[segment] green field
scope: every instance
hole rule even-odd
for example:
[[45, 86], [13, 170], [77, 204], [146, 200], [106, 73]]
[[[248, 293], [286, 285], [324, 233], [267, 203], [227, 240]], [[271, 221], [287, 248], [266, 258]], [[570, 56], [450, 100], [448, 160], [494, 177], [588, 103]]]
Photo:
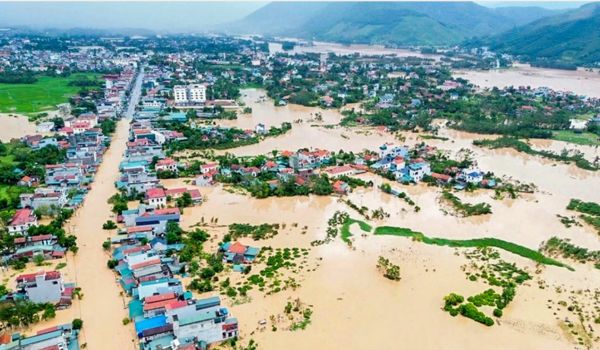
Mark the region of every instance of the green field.
[[82, 74], [73, 74], [68, 77], [56, 77], [42, 76], [34, 84], [0, 84], [0, 112], [5, 113], [36, 113], [42, 111], [55, 109], [55, 105], [67, 102], [68, 98], [76, 94], [81, 88], [77, 86], [70, 86], [68, 83], [84, 76], [91, 78], [100, 76], [97, 74]]
[[461, 248], [472, 248], [495, 247], [534, 261], [542, 264], [562, 267], [573, 270], [570, 266], [551, 258], [547, 257], [538, 251], [510, 242], [494, 238], [485, 238], [462, 240], [454, 240], [450, 239], [429, 237], [420, 232], [413, 231], [407, 228], [383, 226], [375, 229], [375, 235], [391, 235], [410, 238], [423, 243], [428, 244]]
[[553, 131], [553, 139], [555, 140], [567, 142], [582, 145], [590, 145], [594, 146], [596, 145], [600, 145], [600, 136], [590, 132], [575, 133], [575, 132], [568, 130], [562, 130], [558, 131]]

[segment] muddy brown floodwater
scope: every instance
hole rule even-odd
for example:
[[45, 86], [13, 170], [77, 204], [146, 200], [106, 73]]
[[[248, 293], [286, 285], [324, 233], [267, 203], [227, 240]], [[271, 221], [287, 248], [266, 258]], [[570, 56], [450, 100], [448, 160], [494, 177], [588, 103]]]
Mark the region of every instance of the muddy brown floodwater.
[[[358, 219], [359, 214], [334, 197], [318, 196], [256, 199], [221, 186], [199, 189], [207, 200], [200, 206], [185, 209], [182, 222], [185, 227], [218, 217], [218, 226], [206, 228], [218, 240], [226, 225], [233, 223], [284, 223], [289, 227], [295, 223], [307, 229], [288, 230], [266, 241], [243, 240], [246, 245], [311, 248], [310, 259], [319, 266], [313, 271], [299, 273], [300, 288], [266, 296], [251, 290], [251, 302], [232, 305], [232, 313], [240, 320], [242, 338], [256, 340], [263, 349], [355, 349], [378, 348], [383, 349], [416, 348], [477, 349], [484, 344], [487, 349], [569, 349], [575, 347], [559, 326], [559, 320], [547, 306], [545, 301], [561, 299], [554, 286], [576, 289], [598, 289], [598, 271], [590, 266], [576, 264], [576, 272], [556, 267], [539, 267], [530, 261], [501, 251], [503, 260], [516, 263], [553, 287], [540, 289], [533, 281], [518, 289], [514, 302], [506, 309], [500, 325], [486, 327], [461, 317], [453, 318], [441, 310], [444, 296], [451, 292], [469, 296], [489, 288], [484, 283], [467, 281], [460, 267], [468, 261], [454, 249], [421, 244], [402, 238], [364, 235], [353, 226], [353, 249], [339, 240], [323, 246], [311, 247], [310, 241], [324, 238], [328, 220], [336, 210], [345, 210]], [[431, 236], [459, 239], [482, 237], [496, 237], [536, 249], [551, 236], [570, 238], [575, 244], [600, 250], [600, 240], [592, 228], [587, 226], [565, 229], [555, 214], [572, 215], [565, 208], [571, 197], [600, 202], [600, 177], [597, 173], [509, 150], [491, 150], [474, 147], [471, 141], [484, 136], [443, 129], [439, 133], [450, 141], [426, 140], [430, 144], [454, 154], [465, 148], [470, 149], [482, 169], [538, 185], [540, 191], [514, 200], [494, 200], [492, 191], [481, 190], [471, 194], [457, 193], [460, 198], [469, 203], [485, 202], [491, 205], [494, 214], [470, 218], [460, 218], [444, 213], [439, 203], [440, 189], [423, 185], [405, 186], [395, 183], [422, 208], [418, 213], [402, 201], [379, 191], [376, 186], [387, 181], [369, 174], [359, 176], [375, 183], [374, 188], [356, 190], [347, 197], [353, 202], [372, 209], [383, 208], [391, 217], [371, 224], [408, 227]], [[337, 111], [295, 106], [275, 107], [262, 90], [242, 90], [243, 99], [254, 111], [235, 120], [218, 122], [223, 125], [252, 128], [260, 121], [268, 126], [302, 120], [294, 125], [290, 133], [255, 144], [227, 151], [239, 155], [267, 154], [274, 150], [295, 150], [300, 147], [353, 150], [374, 149], [384, 142], [412, 145], [420, 140], [418, 134], [404, 133], [406, 142], [397, 141], [394, 135], [371, 128], [350, 129], [324, 126], [339, 121], [342, 115]], [[312, 323], [303, 331], [261, 329], [258, 322], [282, 313], [285, 303], [297, 298], [313, 307]], [[393, 282], [383, 278], [376, 268], [377, 259], [381, 254], [401, 266], [402, 281]], [[167, 187], [190, 186], [186, 180], [162, 180]], [[564, 146], [550, 142], [535, 145], [542, 149]], [[598, 150], [583, 147], [592, 157]], [[322, 114], [322, 121], [314, 120], [317, 114]]]
[[0, 113], [0, 142], [9, 142], [11, 139], [18, 138], [28, 135], [32, 135], [36, 133], [36, 125], [28, 120], [27, 116], [12, 114]]
[[[261, 349], [407, 349], [481, 349], [572, 349], [577, 345], [561, 330], [559, 319], [546, 305], [547, 300], [561, 300], [556, 287], [571, 290], [599, 288], [599, 272], [594, 267], [569, 262], [576, 268], [574, 272], [563, 268], [538, 266], [526, 259], [501, 251], [502, 258], [528, 270], [536, 280], [544, 280], [550, 287], [541, 290], [533, 280], [519, 288], [515, 299], [506, 309], [499, 325], [486, 327], [460, 316], [453, 318], [441, 310], [444, 296], [451, 292], [469, 296], [489, 288], [485, 283], [467, 281], [461, 266], [467, 263], [460, 250], [423, 244], [402, 238], [365, 235], [353, 226], [352, 248], [338, 239], [329, 244], [312, 247], [310, 241], [324, 238], [328, 219], [339, 209], [357, 218], [361, 216], [335, 197], [316, 196], [257, 199], [218, 185], [210, 188], [199, 187], [206, 200], [202, 205], [184, 210], [182, 225], [185, 229], [199, 222], [217, 218], [219, 223], [205, 228], [213, 237], [207, 246], [214, 248], [230, 223], [281, 223], [288, 227], [272, 239], [255, 242], [245, 237], [243, 243], [260, 246], [309, 248], [310, 267], [297, 275], [301, 287], [267, 296], [255, 290], [249, 292], [251, 300], [241, 305], [223, 297], [239, 321], [242, 339], [256, 339]], [[552, 236], [568, 237], [575, 244], [595, 250], [600, 249], [599, 237], [590, 226], [565, 228], [555, 215], [574, 215], [564, 208], [572, 197], [600, 203], [600, 177], [598, 173], [508, 150], [491, 150], [474, 147], [472, 141], [483, 136], [441, 128], [440, 135], [450, 139], [425, 141], [453, 154], [469, 148], [482, 169], [538, 185], [539, 191], [514, 200], [494, 200], [491, 190], [456, 194], [468, 203], [485, 202], [491, 205], [493, 214], [470, 218], [459, 218], [445, 213], [439, 203], [440, 189], [423, 185], [394, 185], [406, 193], [422, 209], [417, 213], [403, 201], [381, 192], [376, 186], [388, 181], [367, 173], [359, 177], [375, 182], [373, 188], [357, 189], [348, 196], [350, 200], [371, 210], [381, 208], [391, 215], [387, 219], [370, 221], [374, 226], [385, 225], [408, 227], [431, 236], [459, 239], [482, 237], [497, 237], [535, 249]], [[76, 317], [85, 320], [81, 341], [90, 349], [135, 349], [133, 326], [122, 326], [122, 319], [127, 316], [126, 302], [112, 272], [106, 268], [107, 255], [100, 245], [111, 234], [101, 229], [102, 223], [112, 217], [107, 200], [113, 193], [128, 130], [127, 120], [121, 120], [83, 206], [66, 227], [78, 237], [79, 253], [68, 257], [68, 266], [62, 270], [66, 281], [74, 281], [82, 288], [84, 297], [67, 310], [57, 312], [57, 321], [69, 322]], [[229, 150], [236, 155], [268, 154], [273, 150], [295, 150], [302, 147], [352, 151], [375, 149], [384, 142], [411, 145], [422, 141], [417, 133], [403, 133], [405, 141], [398, 141], [395, 135], [370, 128], [344, 128], [333, 126], [343, 117], [338, 111], [296, 106], [275, 107], [262, 90], [242, 90], [243, 100], [254, 111], [231, 121], [218, 121], [223, 125], [252, 128], [258, 123], [277, 127], [283, 122], [294, 122], [291, 132], [256, 144]], [[261, 329], [258, 322], [282, 313], [286, 303], [296, 298], [313, 307], [312, 323], [303, 331]], [[376, 268], [378, 256], [385, 256], [401, 267], [401, 282], [393, 282], [384, 278]], [[535, 143], [535, 148], [557, 150], [569, 144], [546, 141]], [[191, 186], [188, 179], [161, 180], [166, 187]], [[587, 158], [597, 156], [597, 149], [580, 145]], [[13, 280], [14, 272], [4, 271], [3, 278]], [[44, 321], [27, 332], [50, 326]], [[27, 271], [38, 271], [41, 267], [29, 267]], [[600, 330], [597, 325], [591, 325], [597, 334]]]
[[598, 70], [592, 71], [587, 71], [581, 68], [575, 71], [531, 67], [529, 64], [516, 64], [512, 67], [507, 69], [489, 70], [485, 71], [463, 70], [455, 71], [454, 76], [460, 77], [469, 80], [474, 84], [484, 88], [490, 88], [495, 87], [502, 88], [510, 86], [518, 87], [521, 86], [531, 86], [532, 88], [543, 87], [549, 87], [558, 91], [571, 91], [577, 94], [593, 97], [600, 97], [600, 75]]

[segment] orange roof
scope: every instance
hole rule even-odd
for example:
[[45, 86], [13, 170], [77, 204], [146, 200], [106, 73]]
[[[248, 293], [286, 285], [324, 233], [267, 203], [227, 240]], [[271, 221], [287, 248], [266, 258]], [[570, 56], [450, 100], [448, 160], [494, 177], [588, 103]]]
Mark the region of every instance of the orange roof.
[[157, 258], [153, 259], [138, 263], [131, 266], [132, 271], [133, 270], [150, 266], [158, 264], [160, 264], [160, 258]]
[[229, 248], [228, 251], [237, 254], [243, 254], [246, 252], [247, 248], [247, 247], [238, 242], [234, 242]]
[[175, 298], [175, 294], [174, 292], [171, 292], [163, 294], [149, 296], [144, 299], [144, 302], [147, 303], [153, 303], [161, 301], [168, 300]]

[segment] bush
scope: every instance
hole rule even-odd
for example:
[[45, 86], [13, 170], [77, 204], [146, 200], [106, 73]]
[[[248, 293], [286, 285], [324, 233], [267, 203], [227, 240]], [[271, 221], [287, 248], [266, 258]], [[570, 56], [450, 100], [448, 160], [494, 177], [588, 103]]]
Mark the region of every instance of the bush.
[[103, 224], [102, 228], [105, 230], [109, 230], [116, 229], [117, 227], [117, 225], [112, 220], [108, 220]]
[[75, 319], [72, 321], [72, 325], [73, 329], [77, 330], [82, 329], [83, 323], [84, 322], [80, 319]]

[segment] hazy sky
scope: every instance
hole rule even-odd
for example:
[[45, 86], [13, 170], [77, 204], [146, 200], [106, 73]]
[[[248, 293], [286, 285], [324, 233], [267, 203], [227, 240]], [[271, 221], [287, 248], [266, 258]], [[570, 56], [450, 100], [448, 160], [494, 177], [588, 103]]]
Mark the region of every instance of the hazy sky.
[[[203, 31], [216, 24], [227, 23], [241, 18], [268, 3], [251, 1], [237, 2], [224, 1], [202, 2], [127, 2], [123, 1], [101, 2], [4, 2], [0, 1], [0, 26], [27, 26], [37, 28], [92, 28], [103, 29], [126, 28], [140, 28], [163, 32], [174, 32]], [[546, 1], [476, 1], [480, 4], [491, 7], [506, 6], [541, 6], [555, 9], [581, 6], [585, 2], [573, 1], [550, 2]]]
[[85, 28], [144, 28], [159, 31], [196, 31], [203, 30], [212, 25], [230, 22], [241, 18], [266, 4], [266, 2], [136, 2], [112, 1], [114, 2], [0, 2], [0, 25], [21, 25], [39, 28], [72, 28], [76, 27]]

